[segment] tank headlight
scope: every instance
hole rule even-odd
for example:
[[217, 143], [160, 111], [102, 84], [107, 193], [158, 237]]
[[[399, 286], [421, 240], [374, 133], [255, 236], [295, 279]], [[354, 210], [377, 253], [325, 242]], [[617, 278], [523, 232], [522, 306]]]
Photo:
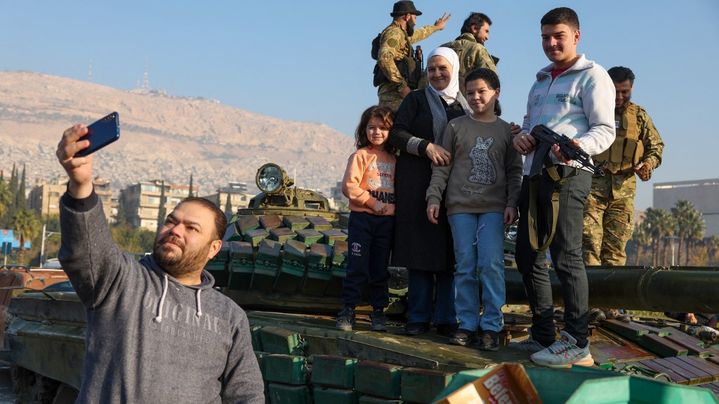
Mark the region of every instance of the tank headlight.
[[285, 182], [285, 172], [276, 164], [269, 163], [262, 166], [258, 171], [256, 177], [256, 186], [263, 192], [269, 194], [276, 192], [282, 187]]

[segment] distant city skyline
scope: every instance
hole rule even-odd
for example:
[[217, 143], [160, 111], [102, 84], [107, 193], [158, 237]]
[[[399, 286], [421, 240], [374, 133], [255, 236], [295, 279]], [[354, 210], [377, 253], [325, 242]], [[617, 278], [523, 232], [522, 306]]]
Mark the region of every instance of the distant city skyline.
[[[131, 0], [118, 4], [87, 2], [4, 2], [0, 22], [0, 41], [3, 51], [0, 70], [26, 70], [79, 79], [124, 89], [147, 86], [174, 95], [215, 99], [231, 106], [289, 120], [322, 122], [350, 136], [363, 108], [376, 102], [376, 89], [371, 86], [372, 61], [369, 54], [371, 39], [388, 24], [393, 1], [371, 2], [278, 1], [271, 4], [222, 1], [207, 3], [180, 1], [169, 4]], [[637, 209], [652, 206], [652, 183], [716, 177], [719, 171], [714, 164], [716, 142], [711, 121], [718, 105], [719, 82], [713, 79], [719, 69], [716, 41], [719, 35], [719, 1], [698, 0], [681, 3], [667, 0], [651, 2], [609, 0], [572, 4], [580, 16], [582, 37], [578, 49], [607, 68], [618, 64], [632, 68], [637, 75], [633, 99], [648, 110], [666, 143], [664, 161], [649, 183], [638, 183]], [[498, 67], [503, 86], [501, 96], [505, 120], [519, 122], [524, 114], [527, 93], [537, 70], [547, 64], [539, 42], [539, 18], [558, 3], [548, 1], [489, 2], [480, 4], [466, 0], [439, 3], [419, 0], [414, 2], [423, 13], [418, 19], [418, 25], [432, 24], [445, 10], [453, 15], [446, 29], [419, 43], [426, 52], [458, 35], [462, 20], [472, 11], [482, 11], [493, 19], [488, 49], [502, 60]]]

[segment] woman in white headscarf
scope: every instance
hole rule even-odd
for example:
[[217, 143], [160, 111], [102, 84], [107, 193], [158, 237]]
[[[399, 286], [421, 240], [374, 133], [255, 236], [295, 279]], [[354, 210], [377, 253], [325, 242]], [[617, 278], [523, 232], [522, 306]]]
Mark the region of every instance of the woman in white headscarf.
[[412, 336], [427, 332], [433, 323], [439, 334], [450, 336], [457, 327], [454, 306], [453, 274], [454, 268], [453, 246], [445, 208], [441, 206], [438, 225], [431, 224], [426, 217], [425, 193], [430, 181], [433, 165], [447, 165], [451, 158], [450, 153], [441, 147], [441, 138], [448, 121], [470, 112], [469, 106], [459, 90], [459, 62], [457, 54], [450, 48], [441, 47], [432, 51], [428, 58], [427, 68], [428, 88], [412, 91], [403, 101], [396, 114], [394, 124], [388, 141], [400, 151], [396, 164], [395, 181], [396, 212], [395, 237], [391, 264], [409, 269], [409, 294], [406, 332]]

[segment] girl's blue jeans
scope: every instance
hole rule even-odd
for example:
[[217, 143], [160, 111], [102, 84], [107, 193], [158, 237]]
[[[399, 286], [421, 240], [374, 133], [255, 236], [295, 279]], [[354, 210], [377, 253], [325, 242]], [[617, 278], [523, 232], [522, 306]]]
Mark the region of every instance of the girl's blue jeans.
[[[504, 234], [503, 213], [462, 213], [449, 215], [448, 219], [453, 235], [456, 264], [454, 280], [455, 297], [454, 301], [456, 314], [459, 322], [459, 328], [474, 331], [480, 328], [484, 331], [501, 331], [503, 327], [503, 315], [500, 308], [505, 304], [504, 253]], [[479, 315], [480, 303], [480, 281], [482, 286], [481, 301], [484, 310], [482, 316]]]

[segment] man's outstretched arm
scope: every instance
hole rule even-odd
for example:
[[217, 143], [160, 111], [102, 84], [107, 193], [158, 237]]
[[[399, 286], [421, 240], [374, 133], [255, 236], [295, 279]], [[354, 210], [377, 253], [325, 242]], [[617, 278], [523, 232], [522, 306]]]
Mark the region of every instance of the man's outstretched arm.
[[98, 197], [93, 190], [92, 156], [82, 157], [75, 157], [75, 153], [89, 145], [89, 141], [80, 139], [87, 133], [87, 128], [82, 125], [75, 125], [65, 131], [56, 152], [59, 161], [69, 176], [67, 192], [62, 196], [60, 205], [61, 245], [58, 256], [79, 297], [87, 307], [94, 308], [102, 303], [114, 284], [120, 281], [120, 277], [122, 264], [126, 259], [117, 246], [113, 243], [103, 210]]

